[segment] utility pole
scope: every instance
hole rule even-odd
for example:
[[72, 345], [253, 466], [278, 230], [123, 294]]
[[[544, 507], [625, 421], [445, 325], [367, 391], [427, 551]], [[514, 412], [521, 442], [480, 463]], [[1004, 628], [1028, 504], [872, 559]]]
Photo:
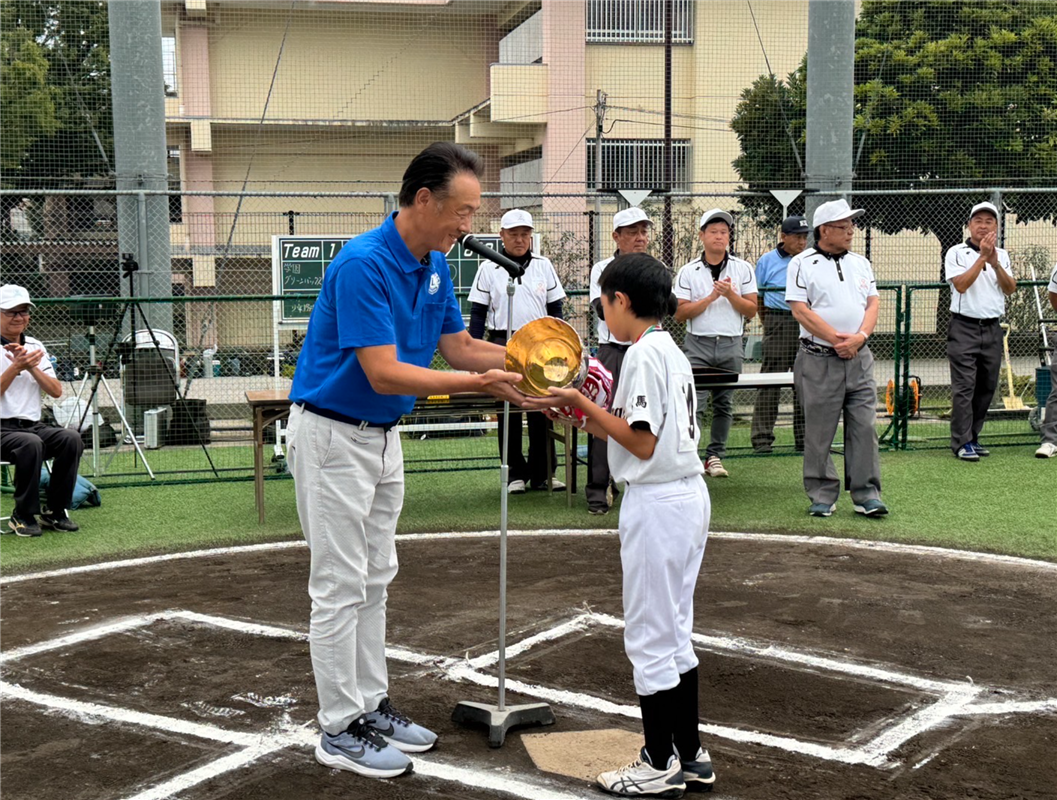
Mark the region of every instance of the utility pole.
[[602, 140], [604, 123], [606, 112], [607, 94], [599, 88], [596, 94], [596, 128], [594, 170], [595, 174], [595, 236], [592, 242], [592, 248], [593, 252], [592, 263], [596, 263], [602, 259], [602, 238], [604, 227], [601, 220], [602, 214]]
[[[158, 0], [125, 0], [108, 4], [114, 140], [117, 189], [155, 193], [148, 195], [122, 195], [117, 198], [119, 253], [135, 253], [140, 268], [135, 291], [137, 295], [155, 298], [171, 296], [172, 275], [168, 196], [160, 193], [168, 189], [164, 96], [161, 44], [161, 12]], [[172, 306], [165, 304], [151, 304], [143, 308], [153, 327], [172, 331]]]
[[665, 194], [663, 208], [662, 233], [662, 255], [661, 260], [670, 270], [673, 266], [674, 248], [674, 232], [672, 222], [672, 193], [674, 186], [672, 127], [672, 54], [673, 0], [665, 0], [664, 7], [664, 93], [664, 180]]
[[808, 15], [807, 125], [805, 185], [809, 193], [806, 199], [806, 211], [810, 221], [818, 205], [851, 193], [853, 174], [854, 55], [855, 37], [855, 0], [810, 0]]

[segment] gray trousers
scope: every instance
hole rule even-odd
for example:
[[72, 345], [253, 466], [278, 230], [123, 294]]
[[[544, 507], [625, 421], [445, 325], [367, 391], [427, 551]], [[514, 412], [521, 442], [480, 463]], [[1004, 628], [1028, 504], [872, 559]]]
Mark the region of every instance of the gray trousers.
[[1045, 421], [1042, 427], [1042, 442], [1057, 445], [1057, 354], [1053, 355], [1049, 369], [1051, 381], [1051, 389], [1047, 399], [1045, 414]]
[[[792, 370], [799, 347], [800, 326], [791, 313], [765, 307], [762, 311], [763, 328], [761, 373], [787, 372]], [[751, 429], [751, 442], [754, 450], [770, 450], [774, 442], [774, 428], [777, 417], [781, 389], [777, 387], [768, 387], [757, 390]], [[804, 414], [797, 393], [794, 388], [794, 444], [797, 451], [803, 451], [804, 431]]]
[[[741, 337], [709, 336], [698, 336], [687, 333], [683, 349], [693, 367], [707, 367], [727, 370], [738, 373], [742, 371], [744, 349]], [[723, 457], [726, 453], [726, 446], [733, 420], [733, 389], [700, 389], [698, 393], [698, 413], [703, 420], [708, 397], [711, 393], [712, 403], [712, 418], [709, 444], [706, 450], [706, 456]]]
[[1003, 331], [997, 322], [982, 325], [971, 323], [952, 316], [948, 326], [947, 352], [950, 368], [952, 407], [950, 427], [952, 451], [956, 453], [965, 444], [977, 441], [987, 416], [988, 410], [998, 385], [1002, 356]]
[[841, 492], [841, 485], [830, 452], [842, 413], [844, 420], [844, 450], [845, 484], [855, 504], [871, 499], [880, 499], [881, 487], [878, 442], [876, 430], [876, 386], [873, 376], [873, 355], [865, 346], [854, 359], [815, 355], [800, 350], [794, 364], [794, 380], [804, 409], [805, 427], [803, 480], [806, 493], [813, 503], [836, 504]]

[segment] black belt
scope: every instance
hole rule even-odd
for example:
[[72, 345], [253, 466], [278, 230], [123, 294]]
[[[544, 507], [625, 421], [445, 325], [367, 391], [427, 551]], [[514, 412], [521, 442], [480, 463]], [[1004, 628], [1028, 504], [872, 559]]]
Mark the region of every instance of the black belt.
[[800, 338], [800, 349], [804, 352], [813, 355], [829, 357], [836, 357], [838, 354], [835, 349], [827, 346], [816, 343], [806, 338]]
[[982, 327], [992, 325], [999, 323], [1000, 318], [993, 318], [983, 319], [975, 318], [952, 312], [950, 317], [971, 325], [976, 325]]
[[388, 432], [400, 422], [399, 418], [391, 422], [381, 423], [372, 422], [345, 415], [335, 411], [315, 406], [307, 401], [297, 404], [305, 410], [315, 414], [332, 420], [349, 424], [362, 428], [380, 428], [384, 431]]
[[9, 429], [14, 428], [18, 429], [32, 427], [41, 424], [40, 420], [29, 420], [21, 418], [9, 418], [0, 420], [0, 427]]

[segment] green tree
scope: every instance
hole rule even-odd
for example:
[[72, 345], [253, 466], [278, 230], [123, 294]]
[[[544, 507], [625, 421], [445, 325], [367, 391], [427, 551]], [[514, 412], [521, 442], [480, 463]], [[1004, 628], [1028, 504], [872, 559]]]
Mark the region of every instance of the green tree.
[[[855, 92], [855, 186], [861, 189], [889, 189], [1053, 186], [1057, 175], [1057, 2], [958, 2], [865, 0], [856, 27]], [[803, 178], [793, 152], [794, 145], [803, 157], [806, 129], [806, 58], [784, 82], [764, 75], [744, 91], [732, 124], [743, 151], [733, 164], [750, 189], [803, 187]], [[942, 254], [962, 238], [967, 205], [987, 196], [923, 195], [857, 196], [855, 204], [867, 209], [869, 225], [890, 233], [911, 228], [935, 234], [941, 245], [937, 275], [942, 281]], [[1009, 194], [1002, 199], [1021, 222], [1057, 218], [1057, 195]], [[773, 202], [745, 203], [770, 222], [777, 222]], [[795, 146], [782, 123], [779, 103], [784, 109]]]
[[[109, 176], [113, 159], [113, 135], [107, 14], [107, 4], [98, 0], [59, 3], [42, 0], [3, 0], [0, 27], [3, 61], [3, 123], [0, 127], [0, 150], [3, 154], [2, 186], [7, 189], [58, 188], [83, 185], [84, 180]], [[5, 194], [0, 212], [0, 225], [8, 229], [10, 209], [22, 198]]]

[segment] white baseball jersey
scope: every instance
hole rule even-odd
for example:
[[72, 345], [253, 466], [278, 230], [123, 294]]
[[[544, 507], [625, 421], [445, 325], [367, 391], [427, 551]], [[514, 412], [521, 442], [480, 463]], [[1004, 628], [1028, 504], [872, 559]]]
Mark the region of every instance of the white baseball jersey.
[[[547, 304], [566, 297], [553, 265], [547, 258], [533, 254], [523, 276], [515, 281], [515, 291], [513, 301], [513, 329], [517, 330], [524, 325], [547, 315]], [[478, 303], [488, 306], [487, 328], [505, 333], [508, 328], [507, 322], [508, 300], [507, 290], [509, 275], [505, 269], [490, 261], [484, 261], [480, 265], [468, 298], [471, 303]]]
[[[687, 333], [700, 336], [724, 336], [737, 337], [743, 335], [745, 318], [724, 296], [711, 303], [700, 315], [687, 320]], [[676, 277], [674, 291], [677, 299], [696, 302], [711, 294], [715, 283], [712, 272], [702, 256], [681, 267]], [[749, 262], [728, 255], [724, 259], [719, 279], [729, 278], [734, 291], [740, 296], [758, 293], [754, 268]]]
[[[795, 256], [788, 265], [786, 301], [803, 302], [839, 333], [854, 333], [861, 329], [869, 296], [878, 296], [875, 278], [869, 261], [863, 256], [850, 252], [835, 258], [812, 247]], [[800, 325], [800, 336], [828, 347], [831, 343], [814, 336], [804, 327]]]
[[[604, 270], [615, 257], [613, 256], [596, 263], [592, 268], [589, 287], [589, 299], [592, 303], [601, 297], [600, 278]], [[606, 323], [600, 319], [597, 324], [598, 344], [611, 344], [630, 345], [631, 342], [619, 340], [613, 337]]]
[[[31, 421], [40, 421], [42, 410], [42, 389], [34, 377], [26, 370], [16, 376], [8, 388], [0, 397], [0, 419], [23, 419]], [[43, 355], [37, 367], [44, 373], [54, 378], [55, 371], [45, 347], [38, 339], [25, 335], [23, 346], [29, 351], [43, 350]], [[6, 350], [0, 349], [0, 373], [6, 370], [14, 360]]]
[[697, 401], [691, 365], [667, 331], [655, 330], [644, 335], [627, 351], [621, 369], [621, 376], [614, 396], [612, 413], [623, 418], [630, 424], [646, 422], [657, 440], [653, 455], [645, 460], [636, 457], [613, 439], [609, 439], [607, 453], [611, 474], [616, 481], [657, 484], [703, 474], [704, 467], [698, 455], [699, 432], [696, 421]]
[[[994, 319], [999, 317], [1005, 312], [1005, 296], [1000, 287], [993, 266], [987, 264], [970, 287], [963, 294], [952, 286], [950, 311], [977, 319]], [[966, 242], [950, 247], [945, 256], [945, 275], [947, 281], [968, 271], [980, 256], [979, 250]], [[1012, 276], [1011, 263], [1007, 250], [995, 247], [1000, 267]]]
[[1047, 287], [1047, 291], [1051, 293], [1057, 294], [1057, 266], [1056, 264], [1051, 275], [1049, 283]]

